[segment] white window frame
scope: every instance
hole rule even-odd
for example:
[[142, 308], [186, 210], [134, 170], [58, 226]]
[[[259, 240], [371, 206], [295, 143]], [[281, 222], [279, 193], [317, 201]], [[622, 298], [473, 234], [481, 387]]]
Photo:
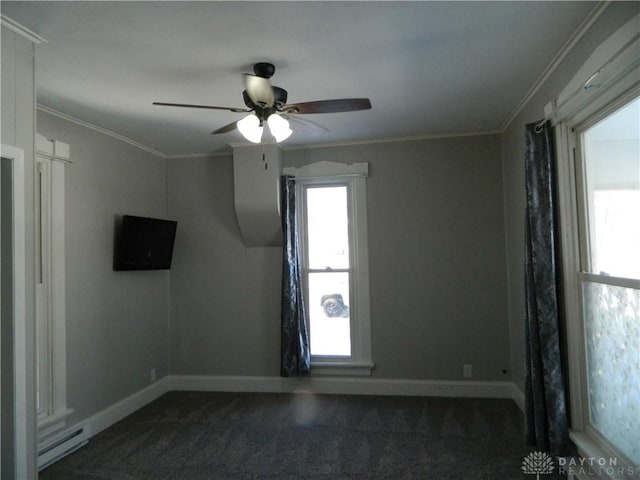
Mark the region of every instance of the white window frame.
[[68, 145], [54, 141], [49, 141], [38, 135], [35, 165], [36, 215], [36, 328], [37, 350], [37, 383], [38, 407], [37, 415], [38, 441], [66, 427], [66, 419], [74, 412], [66, 405], [66, 309], [65, 270], [65, 166], [69, 162]]
[[33, 404], [29, 401], [33, 378], [28, 367], [30, 351], [28, 339], [27, 314], [26, 261], [26, 204], [25, 181], [25, 154], [23, 149], [10, 145], [0, 144], [0, 157], [7, 159], [11, 162], [12, 170], [12, 197], [11, 226], [12, 234], [10, 239], [2, 238], [12, 243], [12, 266], [1, 265], [1, 268], [12, 268], [13, 332], [13, 392], [14, 424], [13, 439], [3, 439], [14, 443], [15, 478], [27, 478], [29, 470], [29, 434], [31, 422], [33, 417], [29, 407]]
[[568, 326], [569, 336], [574, 341], [574, 354], [570, 356], [570, 377], [577, 377], [571, 388], [573, 429], [570, 435], [585, 457], [598, 458], [615, 458], [618, 466], [625, 466], [629, 472], [634, 470], [632, 463], [591, 424], [588, 388], [587, 358], [584, 316], [584, 303], [583, 285], [587, 282], [598, 283], [636, 289], [640, 289], [640, 280], [601, 275], [590, 271], [590, 236], [586, 226], [588, 204], [583, 153], [581, 149], [581, 136], [589, 128], [640, 94], [640, 87], [630, 94], [624, 95], [594, 115], [579, 123], [568, 122], [563, 128], [567, 128], [568, 143], [574, 162], [573, 175], [574, 189], [576, 195], [574, 217], [573, 221], [578, 248], [572, 250], [572, 273], [565, 283], [571, 282], [573, 295], [567, 297], [567, 308], [577, 313]]
[[[351, 323], [351, 357], [311, 356], [311, 373], [326, 375], [370, 375], [374, 367], [371, 351], [371, 332], [367, 222], [366, 179], [368, 175], [368, 163], [364, 162], [351, 164], [332, 162], [319, 162], [299, 168], [288, 167], [283, 170], [284, 174], [296, 177], [297, 216], [301, 230], [300, 237], [303, 243], [306, 236], [304, 217], [305, 208], [304, 199], [304, 191], [307, 186], [328, 186], [345, 185], [347, 189], [350, 236], [350, 252], [350, 281], [351, 303], [349, 307]], [[306, 258], [303, 258], [303, 265], [306, 265]]]
[[639, 478], [637, 470], [622, 453], [607, 441], [590, 423], [584, 316], [582, 298], [582, 286], [584, 281], [594, 281], [631, 288], [640, 288], [640, 282], [634, 280], [609, 277], [588, 273], [588, 233], [584, 227], [586, 201], [580, 143], [580, 136], [584, 131], [632, 100], [640, 94], [640, 63], [638, 59], [640, 40], [637, 28], [640, 17], [637, 15], [599, 46], [558, 97], [545, 108], [545, 113], [555, 126], [556, 145], [558, 162], [559, 208], [565, 314], [567, 326], [567, 338], [571, 425], [570, 435], [582, 457], [598, 459], [614, 459], [624, 472], [636, 472], [618, 477], [616, 470], [614, 476], [608, 477], [606, 470], [595, 474], [602, 478]]

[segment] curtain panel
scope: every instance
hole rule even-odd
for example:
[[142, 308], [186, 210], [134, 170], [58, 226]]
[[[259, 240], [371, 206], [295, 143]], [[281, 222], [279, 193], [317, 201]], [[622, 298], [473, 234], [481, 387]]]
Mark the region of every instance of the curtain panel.
[[550, 122], [526, 124], [526, 146], [525, 165], [526, 187], [525, 262], [525, 329], [526, 351], [525, 394], [525, 434], [527, 443], [556, 455], [566, 453], [569, 443], [565, 390], [563, 358], [560, 339], [559, 268], [559, 251], [556, 206], [556, 163], [552, 128]]
[[311, 360], [307, 322], [303, 291], [302, 278], [300, 263], [300, 246], [296, 212], [296, 188], [294, 176], [281, 176], [281, 211], [284, 237], [283, 244], [282, 300], [281, 315], [281, 377], [292, 377], [305, 375], [310, 372]]

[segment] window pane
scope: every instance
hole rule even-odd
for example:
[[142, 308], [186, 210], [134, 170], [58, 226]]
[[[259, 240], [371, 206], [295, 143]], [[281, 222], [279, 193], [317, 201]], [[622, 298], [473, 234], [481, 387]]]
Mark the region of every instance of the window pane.
[[584, 298], [589, 390], [589, 404], [592, 424], [616, 447], [636, 463], [640, 463], [640, 290], [588, 282], [584, 284]]
[[591, 252], [591, 272], [621, 277], [640, 279], [640, 99], [636, 99], [584, 133], [585, 164], [588, 202], [587, 206], [588, 224]]
[[343, 186], [333, 187], [307, 188], [307, 218], [309, 269], [324, 269], [328, 267], [336, 269], [349, 269], [349, 247], [347, 201], [347, 187]]
[[309, 313], [311, 354], [323, 356], [351, 356], [351, 350], [349, 299], [349, 272], [316, 272], [308, 275], [309, 290]]

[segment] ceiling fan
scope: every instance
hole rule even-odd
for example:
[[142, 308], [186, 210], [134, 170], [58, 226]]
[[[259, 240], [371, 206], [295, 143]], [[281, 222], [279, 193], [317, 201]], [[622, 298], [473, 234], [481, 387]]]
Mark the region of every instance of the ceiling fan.
[[287, 91], [279, 87], [271, 85], [269, 80], [275, 72], [275, 67], [272, 63], [260, 62], [253, 66], [254, 74], [244, 74], [243, 78], [245, 89], [242, 94], [246, 108], [240, 108], [161, 102], [153, 102], [153, 105], [165, 106], [224, 110], [239, 113], [251, 113], [238, 121], [228, 124], [211, 133], [216, 134], [226, 133], [238, 128], [245, 138], [254, 143], [261, 143], [265, 120], [276, 142], [283, 141], [293, 133], [288, 123], [292, 123], [294, 127], [317, 133], [328, 132], [326, 128], [314, 122], [295, 116], [301, 114], [334, 113], [371, 109], [371, 104], [369, 98], [353, 98], [313, 101], [293, 104], [287, 104]]

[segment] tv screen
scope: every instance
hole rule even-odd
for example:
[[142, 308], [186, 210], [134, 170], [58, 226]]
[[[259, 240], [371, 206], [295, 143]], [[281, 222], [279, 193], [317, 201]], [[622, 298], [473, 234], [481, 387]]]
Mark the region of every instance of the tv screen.
[[152, 218], [124, 215], [120, 222], [116, 222], [116, 238], [114, 252], [114, 270], [118, 271], [133, 270], [154, 270], [169, 269], [171, 265], [177, 222], [173, 221]]

